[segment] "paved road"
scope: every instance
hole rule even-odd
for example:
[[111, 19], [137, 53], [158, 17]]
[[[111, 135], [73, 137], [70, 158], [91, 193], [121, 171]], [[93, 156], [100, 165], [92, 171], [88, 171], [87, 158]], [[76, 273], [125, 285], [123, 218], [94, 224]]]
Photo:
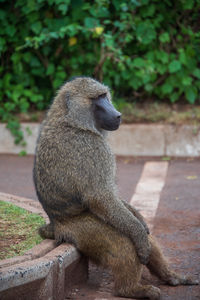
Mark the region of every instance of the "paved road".
[[[146, 204], [139, 208], [147, 218], [151, 228], [152, 233], [156, 236], [162, 247], [165, 254], [168, 258], [173, 269], [184, 274], [190, 273], [197, 279], [200, 273], [200, 168], [200, 159], [181, 159], [168, 162], [161, 162], [157, 159], [147, 158], [145, 159], [118, 159], [117, 164], [118, 168], [117, 173], [117, 179], [121, 196], [128, 201], [134, 202], [138, 205], [137, 199], [143, 199], [142, 203]], [[32, 179], [33, 156], [21, 157], [9, 155], [0, 155], [0, 191], [8, 193], [36, 199]], [[94, 299], [98, 300], [109, 299], [119, 299], [112, 296], [112, 289], [113, 285], [112, 276], [107, 272], [90, 264], [89, 274], [90, 274], [88, 282], [82, 286], [75, 286], [68, 295], [68, 299]], [[163, 284], [145, 272], [147, 281], [161, 288], [163, 300], [195, 300], [200, 299], [200, 286], [191, 286], [169, 287]], [[156, 161], [156, 165], [149, 164], [151, 160]], [[148, 205], [148, 197], [152, 204], [150, 208]]]
[[[34, 188], [32, 177], [32, 172], [34, 161], [34, 157], [30, 155], [24, 157], [20, 157], [15, 155], [8, 155], [0, 154], [0, 191], [3, 192], [17, 195], [34, 199], [37, 199]], [[129, 159], [118, 160], [118, 166], [117, 179], [119, 186], [120, 192], [124, 199], [129, 200], [133, 193], [138, 179], [142, 171], [143, 165], [145, 160], [140, 160], [135, 163], [133, 168], [133, 161]]]

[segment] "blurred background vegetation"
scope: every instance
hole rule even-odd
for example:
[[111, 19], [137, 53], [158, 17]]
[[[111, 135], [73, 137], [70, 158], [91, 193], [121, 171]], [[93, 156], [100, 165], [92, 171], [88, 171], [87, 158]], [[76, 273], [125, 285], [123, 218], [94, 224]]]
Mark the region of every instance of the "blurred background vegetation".
[[23, 139], [16, 113], [29, 113], [47, 108], [59, 86], [72, 76], [85, 75], [92, 76], [109, 85], [114, 92], [114, 98], [119, 109], [125, 107], [129, 103], [141, 103], [148, 100], [155, 102], [199, 104], [200, 78], [200, 0], [162, 0], [132, 0], [128, 1], [112, 0], [97, 0], [93, 1], [73, 0], [20, 0], [12, 1], [0, 0], [0, 19], [1, 23], [0, 36], [0, 51], [1, 55], [0, 76], [0, 117], [3, 122], [7, 122], [7, 126], [16, 137], [15, 142], [19, 143]]

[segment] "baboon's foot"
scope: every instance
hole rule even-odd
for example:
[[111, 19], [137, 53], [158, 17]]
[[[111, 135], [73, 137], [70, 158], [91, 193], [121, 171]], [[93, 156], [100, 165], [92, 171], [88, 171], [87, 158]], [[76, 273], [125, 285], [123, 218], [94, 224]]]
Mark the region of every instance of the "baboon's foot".
[[149, 286], [151, 287], [149, 290], [147, 295], [149, 299], [154, 300], [160, 299], [161, 295], [161, 292], [159, 288], [153, 286]]
[[50, 222], [49, 224], [46, 224], [42, 226], [38, 229], [38, 232], [41, 237], [45, 239], [54, 239], [54, 231], [53, 226]]
[[116, 296], [132, 298], [140, 299], [143, 298], [147, 298], [151, 300], [159, 300], [161, 296], [161, 292], [159, 288], [149, 285], [138, 285], [132, 289], [133, 290], [128, 292], [124, 290], [123, 289], [123, 288], [119, 290], [116, 292], [115, 293]]
[[168, 284], [173, 286], [182, 285], [198, 285], [199, 283], [200, 282], [196, 279], [193, 279], [189, 276], [184, 276], [177, 274], [174, 273], [174, 274], [170, 276], [170, 277], [167, 281]]

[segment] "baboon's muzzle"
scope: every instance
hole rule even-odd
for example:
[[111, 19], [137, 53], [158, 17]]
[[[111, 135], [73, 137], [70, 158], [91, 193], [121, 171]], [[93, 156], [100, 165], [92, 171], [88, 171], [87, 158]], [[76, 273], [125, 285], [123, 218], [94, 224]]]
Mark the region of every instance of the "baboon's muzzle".
[[115, 109], [111, 102], [110, 102], [106, 96], [102, 96], [96, 101], [95, 106], [95, 112], [94, 110], [96, 120], [98, 124], [102, 129], [110, 131], [118, 129], [121, 122], [121, 113]]

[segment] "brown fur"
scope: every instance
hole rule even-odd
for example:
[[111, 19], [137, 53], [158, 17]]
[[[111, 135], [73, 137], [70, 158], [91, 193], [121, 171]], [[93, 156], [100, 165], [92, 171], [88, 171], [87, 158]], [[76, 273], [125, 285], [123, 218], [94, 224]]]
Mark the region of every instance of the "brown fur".
[[106, 132], [98, 127], [92, 112], [92, 99], [104, 94], [110, 99], [110, 93], [107, 87], [92, 79], [83, 77], [76, 79], [65, 84], [58, 93], [43, 123], [37, 145], [34, 170], [34, 180], [38, 197], [49, 217], [51, 223], [39, 229], [42, 237], [54, 238], [59, 242], [65, 241], [72, 243], [84, 254], [97, 263], [111, 269], [114, 275], [115, 283], [115, 294], [127, 297], [159, 299], [160, 290], [152, 286], [143, 286], [139, 284], [142, 271], [142, 263], [146, 263], [149, 257], [148, 268], [164, 281], [174, 285], [192, 283], [189, 279], [183, 278], [170, 271], [162, 254], [152, 237], [148, 233], [148, 228], [139, 212], [119, 198], [117, 188], [115, 184], [115, 160], [106, 139]]

